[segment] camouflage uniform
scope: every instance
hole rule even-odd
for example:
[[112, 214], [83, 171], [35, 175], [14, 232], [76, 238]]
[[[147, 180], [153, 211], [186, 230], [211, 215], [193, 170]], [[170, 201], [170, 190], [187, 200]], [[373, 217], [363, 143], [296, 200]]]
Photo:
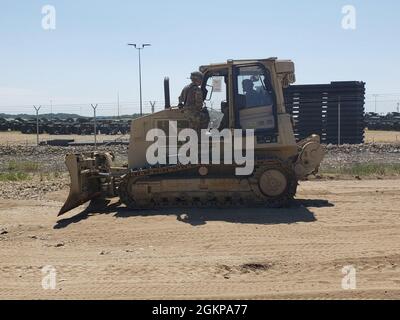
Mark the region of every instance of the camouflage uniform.
[[190, 126], [199, 133], [201, 129], [207, 129], [210, 119], [209, 114], [207, 108], [200, 108], [196, 106], [187, 106], [183, 108], [183, 111], [186, 115], [190, 123]]
[[[200, 132], [200, 129], [207, 129], [210, 118], [207, 109], [203, 108], [203, 104], [204, 100], [203, 93], [200, 87], [196, 83], [192, 82], [192, 83], [184, 87], [181, 94], [179, 98], [179, 106], [183, 107], [183, 110], [187, 117], [190, 122], [190, 126], [197, 131]], [[194, 72], [190, 75], [193, 82], [196, 78], [202, 81], [202, 74], [199, 72]]]
[[202, 91], [196, 84], [192, 83], [183, 88], [182, 92], [179, 98], [179, 104], [182, 106], [187, 107], [191, 107], [195, 106], [200, 110], [203, 105], [203, 95]]

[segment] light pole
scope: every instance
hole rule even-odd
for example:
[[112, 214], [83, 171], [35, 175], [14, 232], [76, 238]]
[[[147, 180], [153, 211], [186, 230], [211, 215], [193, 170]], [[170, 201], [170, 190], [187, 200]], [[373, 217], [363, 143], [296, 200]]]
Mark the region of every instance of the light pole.
[[154, 113], [155, 111], [155, 109], [156, 101], [150, 101], [151, 109], [151, 113]]
[[341, 98], [339, 95], [338, 100], [338, 145], [342, 144], [341, 143]]
[[120, 99], [119, 92], [118, 90], [117, 97], [117, 111], [118, 121], [120, 118]]
[[36, 128], [37, 142], [37, 146], [39, 146], [39, 111], [41, 108], [41, 106], [38, 107], [34, 106], [34, 108], [36, 112]]
[[147, 46], [151, 46], [151, 44], [143, 44], [139, 45], [131, 43], [128, 43], [129, 46], [132, 46], [138, 50], [139, 68], [139, 80], [140, 98], [140, 113], [141, 117], [143, 113], [142, 106], [142, 92], [141, 73], [141, 50], [142, 50]]
[[98, 104], [95, 105], [91, 104], [92, 108], [93, 108], [94, 116], [94, 137], [95, 149], [97, 149], [97, 132], [96, 115], [96, 110], [98, 106]]
[[375, 99], [375, 113], [377, 113], [377, 97], [380, 95], [376, 94], [373, 94], [373, 95]]

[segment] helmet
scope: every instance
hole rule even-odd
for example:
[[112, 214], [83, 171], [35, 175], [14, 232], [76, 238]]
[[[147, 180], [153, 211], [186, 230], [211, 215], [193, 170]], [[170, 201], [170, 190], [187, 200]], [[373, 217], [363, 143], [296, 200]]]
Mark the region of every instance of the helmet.
[[201, 72], [195, 71], [196, 72], [192, 72], [190, 78], [192, 80], [196, 79], [203, 80], [203, 74]]

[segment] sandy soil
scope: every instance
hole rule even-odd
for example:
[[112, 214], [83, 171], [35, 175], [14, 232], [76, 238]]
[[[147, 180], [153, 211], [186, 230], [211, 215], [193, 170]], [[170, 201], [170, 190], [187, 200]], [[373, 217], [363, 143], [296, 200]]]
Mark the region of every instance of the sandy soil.
[[[49, 194], [48, 200], [0, 200], [0, 299], [28, 299], [48, 298], [52, 299], [175, 298], [179, 299], [236, 298], [256, 299], [265, 298], [339, 298], [400, 298], [400, 180], [368, 180], [364, 181], [311, 181], [302, 183], [295, 205], [290, 209], [200, 210], [174, 209], [152, 212], [134, 212], [112, 206], [105, 210], [89, 214], [76, 209], [60, 219], [55, 216], [66, 194], [65, 190]], [[353, 290], [342, 290], [341, 285], [343, 275], [341, 271], [344, 265], [353, 265], [356, 269], [357, 288]], [[55, 290], [42, 290], [42, 269], [46, 265], [55, 266], [57, 273], [57, 286]]]
[[[36, 145], [36, 134], [23, 134], [19, 132], [0, 132], [0, 145]], [[366, 130], [365, 135], [365, 142], [384, 142], [388, 143], [395, 142], [400, 142], [400, 131], [370, 131]], [[73, 139], [77, 142], [88, 142], [86, 141], [94, 142], [94, 135], [54, 135], [43, 134], [39, 135], [40, 142], [41, 141], [56, 139]], [[108, 141], [123, 137], [124, 138], [128, 139], [129, 135], [122, 136], [120, 135], [97, 135], [97, 142], [101, 142], [104, 140]]]
[[400, 131], [372, 131], [366, 130], [365, 133], [365, 142], [382, 142], [387, 143], [400, 142]]

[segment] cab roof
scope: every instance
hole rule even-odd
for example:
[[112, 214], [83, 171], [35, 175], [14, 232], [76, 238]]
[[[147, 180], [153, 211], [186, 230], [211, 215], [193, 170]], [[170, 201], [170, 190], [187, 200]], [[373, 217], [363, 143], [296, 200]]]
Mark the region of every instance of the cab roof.
[[222, 68], [227, 66], [228, 65], [249, 64], [255, 63], [272, 62], [277, 62], [275, 61], [282, 62], [291, 62], [291, 60], [280, 60], [279, 61], [277, 57], [268, 57], [270, 58], [258, 59], [229, 59], [225, 62], [219, 63], [212, 63], [207, 65], [203, 65], [199, 67], [199, 71], [204, 73], [207, 69], [212, 68], [216, 68], [220, 67]]

